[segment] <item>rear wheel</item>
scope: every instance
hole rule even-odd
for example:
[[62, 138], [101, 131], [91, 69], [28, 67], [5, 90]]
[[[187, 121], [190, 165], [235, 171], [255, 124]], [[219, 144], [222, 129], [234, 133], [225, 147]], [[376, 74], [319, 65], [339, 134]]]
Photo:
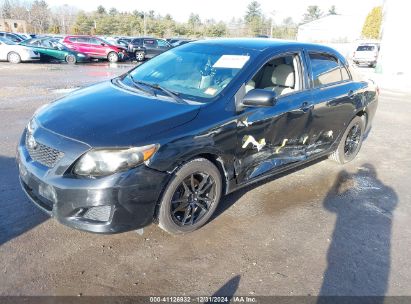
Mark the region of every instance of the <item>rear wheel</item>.
[[8, 55], [8, 60], [11, 64], [12, 63], [16, 64], [21, 62], [21, 58], [19, 54], [15, 52], [10, 52]]
[[353, 160], [357, 155], [360, 149], [362, 144], [365, 127], [365, 116], [356, 116], [350, 123], [345, 131], [337, 148], [330, 156], [330, 158], [339, 163], [344, 164]]
[[115, 52], [110, 52], [107, 57], [108, 61], [112, 63], [114, 63], [118, 62], [119, 58], [118, 54]]
[[66, 58], [66, 62], [70, 64], [75, 64], [76, 62], [76, 58], [75, 56], [70, 54], [71, 55], [67, 55]]
[[210, 218], [214, 212], [221, 198], [222, 186], [222, 181], [220, 173], [217, 167], [209, 161], [203, 158], [197, 158], [187, 163], [178, 170], [167, 187], [162, 198], [158, 216], [159, 226], [164, 230], [173, 234], [180, 234], [194, 231], [204, 225]]
[[142, 51], [136, 51], [135, 54], [136, 60], [139, 61], [139, 62], [144, 61], [145, 57], [145, 53]]

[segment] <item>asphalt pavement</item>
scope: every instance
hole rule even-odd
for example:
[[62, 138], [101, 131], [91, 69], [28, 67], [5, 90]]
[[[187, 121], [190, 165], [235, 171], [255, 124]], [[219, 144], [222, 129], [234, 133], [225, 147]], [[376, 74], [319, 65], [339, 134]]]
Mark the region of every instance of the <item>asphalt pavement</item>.
[[143, 235], [134, 232], [112, 235], [97, 235], [70, 229], [47, 217], [27, 200], [19, 186], [17, 169], [15, 163], [15, 148], [22, 130], [37, 108], [78, 88], [114, 77], [125, 72], [134, 65], [128, 64], [111, 65], [104, 63], [71, 66], [66, 64], [26, 64], [14, 65], [0, 62], [0, 295], [233, 295], [411, 295], [411, 205], [410, 172], [411, 168], [411, 94], [393, 91], [382, 91], [374, 125], [357, 159], [343, 167], [328, 160], [322, 160], [300, 169], [243, 189], [224, 198], [212, 220], [200, 230], [184, 236], [170, 236], [154, 225], [145, 229]]

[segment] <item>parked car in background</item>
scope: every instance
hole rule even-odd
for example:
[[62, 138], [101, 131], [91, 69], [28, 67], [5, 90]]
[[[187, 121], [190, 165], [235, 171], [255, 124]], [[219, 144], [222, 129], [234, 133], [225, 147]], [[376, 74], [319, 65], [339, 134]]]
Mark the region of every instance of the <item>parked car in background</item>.
[[14, 42], [3, 37], [0, 37], [0, 61], [8, 61], [12, 63], [18, 63], [28, 61], [34, 61], [40, 59], [40, 54], [30, 48], [20, 45], [19, 45]]
[[129, 44], [128, 49], [129, 53], [133, 53], [137, 61], [142, 61], [147, 58], [149, 59], [154, 57], [172, 48], [172, 45], [164, 39], [153, 38], [149, 37], [141, 37], [133, 39]]
[[91, 58], [86, 54], [72, 50], [60, 43], [58, 39], [54, 38], [34, 38], [21, 42], [20, 44], [31, 48], [35, 51], [39, 53], [42, 61], [49, 61], [54, 60], [63, 61], [72, 64], [86, 62], [90, 62]]
[[353, 79], [345, 58], [333, 49], [318, 45], [267, 39], [217, 39], [190, 43], [166, 52], [118, 77], [77, 91], [38, 110], [26, 126], [18, 146], [17, 160], [22, 188], [33, 203], [63, 224], [78, 229], [99, 233], [113, 233], [137, 229], [155, 222], [168, 233], [186, 233], [198, 229], [210, 219], [223, 196], [250, 184], [327, 156], [341, 164], [352, 161], [360, 150], [365, 134], [370, 130], [378, 102], [378, 90], [373, 82], [357, 81]]
[[26, 39], [29, 39], [36, 38], [36, 35], [35, 34], [21, 33], [17, 33], [18, 35]]
[[106, 59], [110, 62], [114, 63], [120, 60], [124, 60], [127, 56], [127, 49], [124, 47], [116, 45], [116, 46], [101, 38], [93, 36], [66, 36], [63, 41], [66, 46], [71, 49], [88, 55], [92, 58], [101, 59]]
[[173, 47], [181, 46], [182, 45], [192, 42], [196, 41], [197, 40], [183, 39], [182, 40], [178, 40], [173, 43], [171, 43]]
[[26, 38], [20, 35], [15, 33], [5, 32], [0, 32], [0, 37], [5, 38], [13, 42], [18, 43], [23, 41], [27, 39]]
[[366, 44], [360, 44], [357, 48], [353, 55], [352, 59], [355, 64], [359, 65], [363, 64], [367, 65], [371, 67], [375, 67], [377, 62], [379, 53], [380, 45], [376, 43], [368, 43]]

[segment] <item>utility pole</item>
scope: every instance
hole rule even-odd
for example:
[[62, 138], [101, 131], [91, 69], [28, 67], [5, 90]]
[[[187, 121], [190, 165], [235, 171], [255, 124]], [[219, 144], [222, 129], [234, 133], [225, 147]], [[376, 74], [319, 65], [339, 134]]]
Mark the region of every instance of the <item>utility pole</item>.
[[274, 9], [271, 13], [270, 11], [271, 19], [271, 26], [270, 33], [270, 37], [273, 38], [273, 34], [274, 22], [275, 10]]
[[147, 13], [143, 12], [143, 17], [144, 31], [144, 36], [146, 36], [147, 35], [146, 30], [146, 14]]

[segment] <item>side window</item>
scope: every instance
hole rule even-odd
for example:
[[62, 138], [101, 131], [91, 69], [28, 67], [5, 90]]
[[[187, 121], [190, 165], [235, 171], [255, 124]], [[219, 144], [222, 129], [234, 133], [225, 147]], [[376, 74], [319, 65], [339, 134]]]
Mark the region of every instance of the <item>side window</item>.
[[247, 92], [253, 89], [273, 90], [278, 95], [283, 95], [301, 90], [301, 79], [300, 72], [301, 63], [297, 54], [294, 55], [290, 54], [273, 59], [266, 63], [254, 76], [246, 85], [246, 90]]
[[132, 44], [137, 45], [141, 45], [142, 44], [142, 40], [140, 39], [134, 39], [132, 42]]
[[156, 47], [157, 45], [156, 41], [153, 39], [144, 39], [144, 44], [145, 46]]
[[159, 39], [157, 41], [158, 46], [161, 47], [168, 47], [169, 45], [166, 41]]
[[72, 42], [77, 42], [77, 38], [69, 38], [69, 41]]
[[8, 34], [6, 34], [6, 38], [14, 42], [19, 42], [19, 38], [18, 40], [15, 36]]
[[342, 81], [342, 77], [338, 60], [334, 57], [326, 54], [310, 53], [309, 55], [311, 63], [312, 73], [313, 75], [314, 87], [319, 87], [325, 85], [336, 83]]
[[76, 39], [76, 42], [79, 43], [89, 43], [89, 39], [88, 38], [80, 37]]
[[98, 45], [99, 45], [103, 42], [95, 38], [89, 38], [88, 41], [89, 44]]

